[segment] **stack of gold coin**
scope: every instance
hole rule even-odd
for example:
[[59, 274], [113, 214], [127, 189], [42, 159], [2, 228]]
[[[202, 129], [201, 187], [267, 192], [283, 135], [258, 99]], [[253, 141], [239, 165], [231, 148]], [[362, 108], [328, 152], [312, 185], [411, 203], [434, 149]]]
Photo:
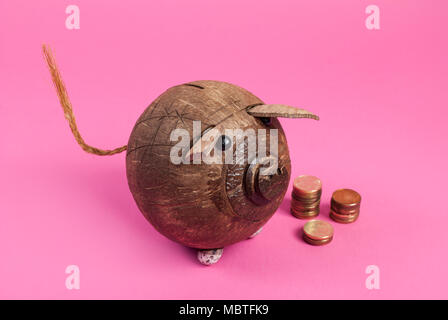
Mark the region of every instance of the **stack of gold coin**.
[[303, 230], [303, 239], [308, 243], [312, 245], [323, 245], [328, 243], [332, 241], [334, 232], [333, 228], [330, 223], [324, 221], [318, 220], [311, 220], [304, 225]]
[[331, 200], [330, 217], [335, 221], [341, 223], [351, 223], [357, 220], [360, 210], [360, 206], [361, 198], [360, 194], [353, 190], [349, 189], [339, 189], [334, 192]]
[[294, 179], [292, 195], [291, 208], [291, 212], [294, 217], [301, 219], [307, 219], [315, 217], [319, 214], [320, 206], [320, 201], [322, 189], [321, 181], [316, 177], [308, 175], [303, 175]]

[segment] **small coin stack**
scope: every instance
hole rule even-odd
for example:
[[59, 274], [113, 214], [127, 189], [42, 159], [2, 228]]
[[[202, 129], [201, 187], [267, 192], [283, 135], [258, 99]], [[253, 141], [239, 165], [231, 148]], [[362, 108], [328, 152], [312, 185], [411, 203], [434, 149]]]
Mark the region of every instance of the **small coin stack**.
[[356, 191], [349, 189], [339, 189], [334, 192], [331, 200], [330, 217], [335, 221], [341, 223], [351, 223], [357, 220], [359, 215], [360, 209], [361, 196]]
[[327, 244], [332, 241], [334, 232], [333, 228], [330, 223], [324, 221], [318, 220], [311, 220], [306, 223], [303, 228], [303, 239], [308, 243], [312, 245], [317, 245], [315, 246]]
[[301, 219], [307, 219], [315, 217], [319, 214], [320, 206], [320, 199], [322, 191], [321, 181], [316, 177], [308, 175], [303, 175], [294, 179], [292, 195], [291, 206], [291, 212], [294, 217]]

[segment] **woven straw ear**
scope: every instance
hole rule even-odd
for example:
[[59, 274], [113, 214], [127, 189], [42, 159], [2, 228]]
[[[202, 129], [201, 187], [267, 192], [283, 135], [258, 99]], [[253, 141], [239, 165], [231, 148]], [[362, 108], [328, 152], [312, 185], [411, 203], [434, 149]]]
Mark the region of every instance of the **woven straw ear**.
[[316, 120], [319, 120], [319, 117], [308, 111], [303, 109], [297, 108], [290, 106], [278, 104], [268, 104], [266, 105], [258, 105], [251, 108], [247, 110], [248, 113], [256, 117], [273, 117], [296, 118], [308, 118]]

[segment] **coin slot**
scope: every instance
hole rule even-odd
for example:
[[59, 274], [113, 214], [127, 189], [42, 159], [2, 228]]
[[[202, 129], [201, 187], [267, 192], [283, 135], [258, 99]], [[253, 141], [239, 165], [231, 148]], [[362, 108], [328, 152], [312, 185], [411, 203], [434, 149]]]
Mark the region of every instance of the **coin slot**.
[[201, 89], [205, 89], [205, 88], [199, 85], [188, 83], [183, 85], [197, 88]]

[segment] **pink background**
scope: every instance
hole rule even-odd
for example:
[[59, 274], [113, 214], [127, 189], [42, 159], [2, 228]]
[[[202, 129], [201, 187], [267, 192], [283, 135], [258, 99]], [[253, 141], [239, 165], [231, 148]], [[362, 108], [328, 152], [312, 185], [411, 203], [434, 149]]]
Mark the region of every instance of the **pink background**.
[[[447, 183], [448, 88], [447, 1], [391, 1], [387, 0], [319, 1], [243, 1], [239, 0], [147, 1], [48, 1], [0, 0], [0, 171], [0, 298], [62, 298], [261, 299], [346, 298], [372, 299], [385, 298], [448, 298]], [[293, 218], [289, 212], [290, 191], [277, 212], [258, 237], [226, 248], [220, 263], [208, 268], [198, 264], [194, 252], [160, 236], [137, 210], [126, 183], [124, 154], [105, 159], [84, 153], [76, 144], [64, 118], [40, 51], [42, 42], [52, 46], [70, 94], [81, 133], [94, 146], [109, 148], [125, 145], [135, 121], [148, 104], [170, 86], [197, 79], [213, 79], [231, 82], [246, 88], [268, 103], [284, 103], [304, 107], [320, 115], [322, 121], [282, 120], [289, 141], [294, 175], [309, 174], [320, 176], [324, 185], [320, 218], [327, 221], [331, 191], [343, 187], [356, 188], [363, 197], [360, 220], [350, 225], [333, 224], [336, 236], [331, 244], [320, 248], [307, 245], [298, 236], [304, 221]], [[381, 11], [381, 30], [368, 31], [365, 26], [365, 7], [376, 3]], [[65, 7], [70, 4], [81, 7], [81, 30], [65, 29]], [[81, 269], [81, 290], [67, 290], [65, 268], [74, 263]], [[367, 265], [379, 266], [381, 290], [367, 290], [365, 284]]]

